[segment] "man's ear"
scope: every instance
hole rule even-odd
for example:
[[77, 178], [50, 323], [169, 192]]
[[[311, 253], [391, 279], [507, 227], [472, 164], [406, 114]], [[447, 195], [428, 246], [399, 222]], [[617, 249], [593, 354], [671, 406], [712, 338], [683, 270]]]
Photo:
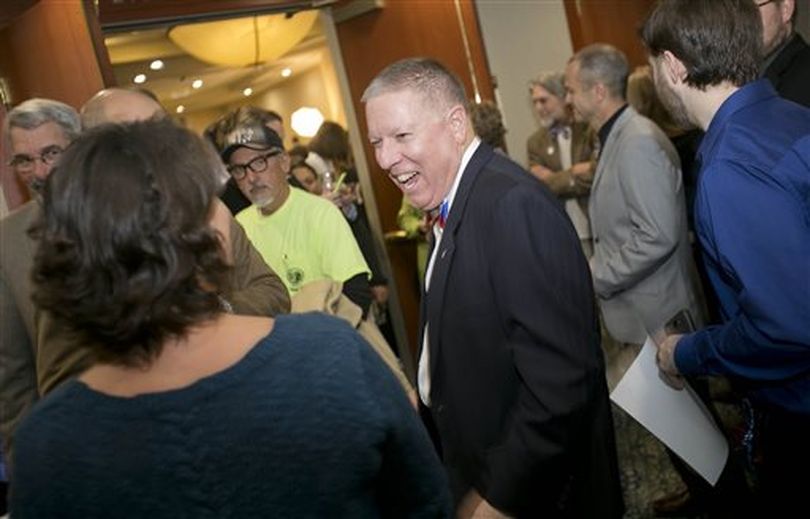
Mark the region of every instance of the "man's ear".
[[[786, 24], [790, 22], [795, 10], [795, 0], [783, 0], [777, 4], [780, 12], [782, 23]], [[793, 29], [792, 24], [791, 25], [791, 29]]]
[[447, 115], [450, 128], [456, 141], [462, 143], [466, 141], [468, 128], [468, 116], [467, 112], [462, 105], [458, 104], [452, 107]]
[[606, 87], [604, 83], [598, 82], [594, 82], [590, 88], [591, 88], [597, 101], [601, 103], [603, 101], [608, 97], [608, 92]]
[[682, 61], [669, 51], [664, 51], [663, 55], [663, 64], [664, 72], [674, 86], [675, 85], [685, 82], [688, 73], [685, 66]]
[[289, 155], [287, 152], [283, 152], [280, 156], [280, 165], [285, 175], [289, 175], [291, 167], [291, 160]]

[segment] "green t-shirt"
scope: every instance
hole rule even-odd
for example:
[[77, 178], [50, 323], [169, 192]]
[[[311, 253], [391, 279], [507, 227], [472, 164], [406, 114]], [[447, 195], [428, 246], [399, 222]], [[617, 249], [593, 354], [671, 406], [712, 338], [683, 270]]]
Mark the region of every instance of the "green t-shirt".
[[321, 279], [329, 279], [342, 282], [362, 273], [370, 274], [370, 270], [348, 225], [338, 208], [329, 201], [296, 188], [292, 187], [288, 198], [276, 212], [268, 216], [262, 215], [256, 206], [250, 206], [239, 213], [235, 218], [243, 227], [249, 239], [268, 264], [282, 279], [291, 295], [296, 293], [304, 284]]

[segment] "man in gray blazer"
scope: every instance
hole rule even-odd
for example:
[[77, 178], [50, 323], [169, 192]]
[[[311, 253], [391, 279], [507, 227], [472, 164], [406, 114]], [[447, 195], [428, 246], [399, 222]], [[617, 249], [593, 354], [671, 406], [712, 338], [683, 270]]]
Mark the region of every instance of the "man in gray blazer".
[[629, 66], [624, 54], [609, 45], [596, 44], [584, 48], [571, 59], [566, 70], [567, 99], [573, 105], [576, 115], [589, 123], [599, 136], [600, 152], [589, 204], [594, 246], [591, 268], [601, 311], [609, 334], [620, 343], [638, 345], [644, 342], [648, 331], [656, 330], [682, 309], [688, 309], [697, 322], [702, 322], [699, 301], [699, 290], [690, 255], [682, 180], [678, 155], [668, 138], [653, 122], [637, 113], [624, 99]]
[[[682, 309], [689, 309], [696, 326], [703, 322], [699, 283], [689, 247], [682, 178], [678, 154], [665, 134], [650, 120], [637, 113], [624, 99], [629, 69], [625, 55], [614, 47], [603, 44], [594, 44], [579, 51], [569, 62], [566, 69], [567, 101], [572, 104], [576, 116], [588, 122], [599, 135], [600, 151], [589, 203], [589, 214], [593, 233], [594, 255], [590, 262], [594, 285], [605, 326], [615, 342], [613, 351], [606, 349], [608, 372], [614, 371], [615, 383], [631, 363], [648, 333], [659, 329]], [[667, 496], [652, 503], [656, 515], [668, 515], [672, 512], [699, 512], [698, 503], [690, 500], [690, 495], [720, 502], [720, 498], [707, 495], [711, 491], [677, 461], [675, 466], [689, 488], [689, 492]]]

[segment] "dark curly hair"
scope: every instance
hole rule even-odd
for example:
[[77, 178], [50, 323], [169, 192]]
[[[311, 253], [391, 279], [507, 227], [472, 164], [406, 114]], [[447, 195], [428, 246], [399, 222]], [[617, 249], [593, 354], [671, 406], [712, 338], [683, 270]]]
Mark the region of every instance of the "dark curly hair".
[[45, 184], [42, 218], [31, 233], [39, 242], [33, 269], [35, 303], [84, 336], [98, 361], [127, 366], [148, 366], [161, 352], [164, 341], [184, 335], [190, 326], [215, 316], [221, 310], [218, 295], [227, 268], [221, 255], [219, 237], [209, 225], [209, 213], [217, 188], [213, 155], [199, 137], [167, 120], [115, 125], [103, 125], [86, 132], [67, 149]]
[[686, 84], [701, 89], [727, 81], [738, 87], [757, 78], [763, 50], [761, 18], [754, 3], [749, 0], [659, 0], [640, 29], [640, 36], [652, 56], [656, 57], [668, 50], [683, 63], [687, 71]]

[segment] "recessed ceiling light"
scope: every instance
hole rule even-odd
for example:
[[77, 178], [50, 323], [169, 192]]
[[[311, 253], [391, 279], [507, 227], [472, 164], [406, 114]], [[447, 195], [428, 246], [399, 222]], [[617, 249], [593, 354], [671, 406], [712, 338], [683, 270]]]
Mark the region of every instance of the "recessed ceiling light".
[[138, 74], [133, 78], [133, 82], [137, 84], [141, 84], [145, 82], [147, 78], [146, 75], [141, 73], [142, 74]]
[[252, 95], [253, 91], [254, 90], [250, 87], [246, 87], [242, 92], [244, 96], [248, 96]]
[[185, 110], [185, 106], [183, 105], [178, 105], [176, 108], [176, 113], [180, 114], [184, 112]]
[[287, 67], [281, 70], [281, 76], [286, 78], [287, 77], [291, 76], [292, 72], [293, 71], [289, 68]]
[[161, 59], [156, 59], [150, 63], [150, 69], [153, 70], [160, 70], [164, 68], [164, 63]]
[[201, 88], [203, 85], [203, 80], [201, 79], [197, 79], [192, 82], [192, 88], [197, 89]]

